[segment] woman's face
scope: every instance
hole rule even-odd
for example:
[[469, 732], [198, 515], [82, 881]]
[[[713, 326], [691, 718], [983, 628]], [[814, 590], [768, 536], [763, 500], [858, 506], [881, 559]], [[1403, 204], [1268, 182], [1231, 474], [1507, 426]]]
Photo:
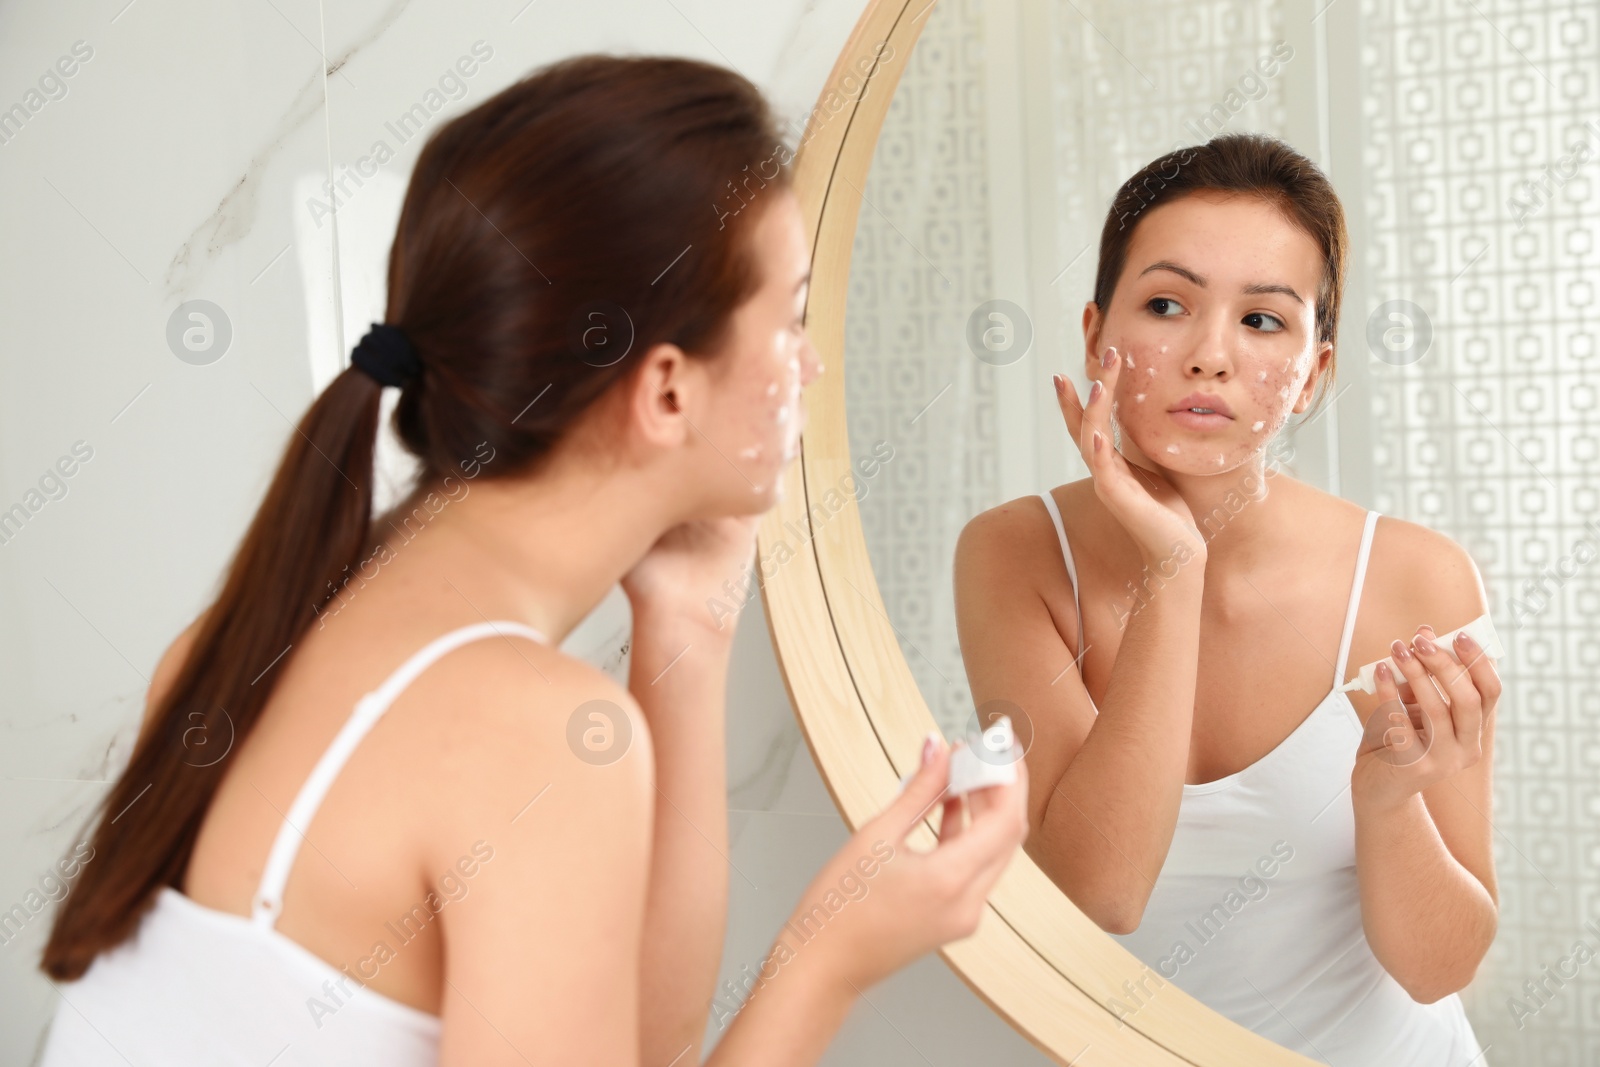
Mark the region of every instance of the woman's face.
[[1113, 398], [1113, 418], [1121, 426], [1122, 453], [1132, 463], [1182, 474], [1201, 475], [1227, 472], [1256, 458], [1291, 416], [1310, 406], [1317, 378], [1331, 359], [1332, 344], [1316, 340], [1315, 299], [1323, 271], [1323, 257], [1315, 240], [1270, 203], [1257, 197], [1204, 191], [1185, 195], [1140, 215], [1109, 307], [1102, 311], [1091, 302], [1085, 310], [1086, 363], [1091, 380], [1107, 377], [1099, 359], [1109, 345], [1116, 348], [1121, 364]]
[[777, 189], [757, 194], [774, 197], [767, 205], [754, 204], [744, 210], [763, 209], [750, 235], [762, 275], [760, 289], [734, 312], [729, 346], [716, 365], [716, 383], [705, 433], [725, 458], [726, 483], [735, 500], [743, 499], [745, 512], [765, 510], [778, 500], [782, 470], [798, 454], [800, 433], [805, 417], [800, 391], [824, 369], [805, 331], [804, 320], [810, 265], [810, 252], [797, 200], [792, 192]]

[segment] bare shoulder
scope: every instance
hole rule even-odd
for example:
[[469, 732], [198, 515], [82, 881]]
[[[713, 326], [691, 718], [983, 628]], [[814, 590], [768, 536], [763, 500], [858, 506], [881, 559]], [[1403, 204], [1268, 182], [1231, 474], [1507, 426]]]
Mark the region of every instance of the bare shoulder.
[[1470, 552], [1448, 535], [1418, 523], [1385, 515], [1377, 521], [1369, 561], [1368, 589], [1381, 590], [1379, 597], [1406, 616], [1407, 633], [1425, 622], [1441, 633], [1452, 630], [1489, 611], [1480, 571]]
[[140, 732], [141, 739], [152, 730], [154, 719], [154, 710], [171, 689], [188, 658], [207, 614], [203, 613], [180, 632], [160, 658], [149, 681], [144, 712]]
[[[956, 546], [956, 569], [989, 574], [1023, 572], [1053, 574], [1057, 568], [1042, 568], [1040, 563], [1061, 558], [1059, 541], [1045, 505], [1037, 493], [1010, 500], [975, 515], [963, 527]], [[1081, 495], [1085, 485], [1092, 496], [1092, 481], [1085, 479], [1080, 482], [1068, 483], [1050, 491], [1062, 513], [1064, 523], [1071, 524], [1069, 516], [1083, 506]]]
[[641, 708], [627, 688], [596, 667], [550, 645], [518, 637], [480, 639], [457, 649], [434, 665], [414, 687], [421, 689], [426, 679], [427, 731], [447, 780], [462, 785], [492, 786], [494, 773], [508, 773], [520, 779], [537, 770], [554, 780], [605, 781], [609, 786], [633, 792], [646, 781], [652, 763], [651, 740]]
[[[431, 836], [442, 851], [459, 850], [459, 837], [492, 827], [525, 829], [525, 823], [560, 826], [575, 847], [598, 828], [606, 828], [607, 840], [626, 849], [648, 844], [648, 825], [653, 809], [653, 753], [649, 730], [640, 706], [628, 690], [602, 671], [549, 645], [518, 637], [482, 639], [456, 649], [432, 666], [404, 694], [418, 714], [407, 716], [419, 756], [426, 759], [436, 795], [449, 800], [422, 817], [435, 828]], [[541, 808], [540, 819], [524, 818], [535, 807]]]

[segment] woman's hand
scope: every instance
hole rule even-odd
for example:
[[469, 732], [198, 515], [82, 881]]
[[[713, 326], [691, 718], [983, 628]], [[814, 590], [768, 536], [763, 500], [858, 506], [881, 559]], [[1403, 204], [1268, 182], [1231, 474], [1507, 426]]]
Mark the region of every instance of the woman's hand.
[[1357, 805], [1376, 810], [1394, 809], [1417, 793], [1479, 762], [1482, 754], [1481, 737], [1484, 720], [1493, 713], [1503, 687], [1492, 662], [1472, 639], [1463, 633], [1455, 643], [1456, 660], [1434, 644], [1432, 627], [1422, 626], [1410, 646], [1396, 639], [1391, 651], [1416, 702], [1404, 704], [1396, 681], [1387, 664], [1380, 664], [1375, 672], [1380, 705], [1370, 718], [1352, 775], [1352, 799]]
[[[944, 943], [970, 936], [977, 928], [988, 896], [1027, 834], [1027, 767], [1020, 757], [1016, 763], [1017, 779], [1014, 783], [980, 788], [960, 797], [946, 797], [950, 752], [942, 742], [931, 738], [925, 745], [923, 766], [895, 801], [858, 831], [812, 880], [782, 938], [800, 956], [812, 951], [825, 958], [833, 977], [844, 980], [852, 996]], [[937, 846], [926, 852], [914, 852], [905, 838], [935, 804], [944, 803]], [[831, 916], [827, 903], [845, 902]], [[971, 820], [962, 826], [963, 799]], [[796, 931], [815, 933], [801, 944]]]
[[620, 582], [637, 619], [648, 614], [660, 618], [690, 618], [713, 632], [722, 631], [724, 619], [707, 608], [708, 603], [729, 596], [724, 584], [731, 581], [736, 586], [742, 582], [753, 558], [761, 514], [685, 522], [666, 531]]
[[1131, 465], [1111, 444], [1110, 407], [1123, 360], [1114, 347], [1108, 347], [1101, 357], [1102, 377], [1092, 385], [1087, 408], [1081, 403], [1071, 382], [1062, 374], [1054, 378], [1058, 401], [1067, 425], [1094, 480], [1096, 495], [1133, 539], [1147, 563], [1154, 565], [1175, 557], [1179, 563], [1206, 559], [1206, 542], [1184, 500], [1160, 472]]

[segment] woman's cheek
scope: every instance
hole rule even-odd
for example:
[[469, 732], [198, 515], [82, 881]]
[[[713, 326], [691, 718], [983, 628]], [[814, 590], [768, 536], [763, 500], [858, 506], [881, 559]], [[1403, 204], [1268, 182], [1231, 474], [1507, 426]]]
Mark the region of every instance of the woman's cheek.
[[[776, 372], [769, 372], [761, 381], [752, 402], [745, 409], [754, 413], [754, 420], [748, 431], [752, 439], [739, 453], [741, 459], [778, 471], [798, 453], [801, 388], [801, 367], [798, 354], [791, 350], [792, 346], [779, 346], [781, 366]], [[758, 477], [755, 481], [758, 486], [765, 483]]]

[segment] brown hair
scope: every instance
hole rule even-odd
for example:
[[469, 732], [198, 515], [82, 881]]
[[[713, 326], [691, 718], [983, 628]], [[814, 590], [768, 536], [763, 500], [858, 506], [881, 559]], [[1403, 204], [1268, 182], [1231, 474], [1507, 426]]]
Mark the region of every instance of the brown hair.
[[[401, 327], [416, 349], [423, 370], [402, 388], [395, 412], [397, 435], [420, 462], [419, 487], [438, 483], [493, 448], [478, 477], [500, 478], [532, 471], [586, 408], [640, 365], [636, 354], [667, 341], [702, 359], [721, 351], [732, 312], [761, 285], [748, 231], [776, 189], [790, 188], [789, 155], [760, 91], [734, 71], [687, 59], [586, 55], [544, 67], [441, 127], [424, 145], [409, 183], [389, 260], [387, 322]], [[98, 809], [90, 862], [58, 912], [40, 966], [57, 980], [79, 978], [97, 954], [126, 940], [162, 885], [179, 887], [204, 817], [228, 764], [225, 758], [203, 767], [185, 760], [182, 738], [194, 730], [242, 739], [254, 726], [292, 647], [372, 543], [373, 456], [381, 386], [353, 365], [337, 376], [305, 412], [181, 668], [153, 711], [153, 726]], [[612, 335], [601, 359], [591, 343], [597, 308]]]
[[[1103, 312], [1108, 308], [1141, 212], [1199, 190], [1256, 196], [1276, 206], [1319, 245], [1325, 265], [1315, 301], [1315, 320], [1319, 341], [1335, 342], [1346, 270], [1348, 237], [1342, 206], [1330, 182], [1316, 165], [1280, 139], [1254, 133], [1233, 133], [1217, 137], [1202, 145], [1174, 150], [1154, 160], [1124, 182], [1115, 195], [1102, 230], [1093, 301]], [[1331, 385], [1337, 357], [1323, 382]]]

